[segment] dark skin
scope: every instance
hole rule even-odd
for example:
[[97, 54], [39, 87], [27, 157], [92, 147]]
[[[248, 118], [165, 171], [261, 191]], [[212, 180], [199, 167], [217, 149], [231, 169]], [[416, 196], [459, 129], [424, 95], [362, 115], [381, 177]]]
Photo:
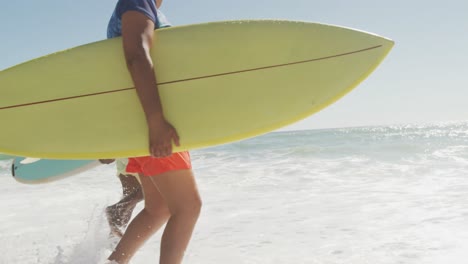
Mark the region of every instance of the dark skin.
[[126, 227], [130, 220], [134, 209], [139, 202], [143, 200], [143, 193], [140, 185], [136, 177], [131, 175], [126, 175], [120, 174], [119, 178], [122, 185], [123, 194], [122, 199], [117, 202], [117, 203], [107, 207], [106, 209], [106, 213], [112, 235], [119, 237], [123, 237], [123, 231]]
[[[106, 210], [107, 219], [111, 230], [111, 235], [119, 237], [123, 236], [123, 231], [129, 222], [131, 218], [133, 210], [139, 202], [143, 200], [143, 193], [140, 184], [135, 176], [129, 175], [119, 174], [118, 176], [122, 186], [122, 199], [116, 203], [107, 207]], [[115, 159], [100, 159], [99, 161], [104, 164], [109, 164], [115, 161]]]
[[[150, 49], [153, 43], [154, 31], [154, 23], [145, 16], [139, 12], [129, 11], [122, 16], [122, 39], [124, 54], [128, 69], [134, 84], [147, 121], [149, 142], [149, 154], [154, 157], [164, 157], [172, 155], [172, 142], [179, 147], [179, 137], [176, 130], [164, 117], [163, 111], [159, 95], [159, 91], [154, 70], [154, 66], [150, 54]], [[117, 219], [114, 213], [108, 213], [109, 209], [115, 209], [116, 205], [107, 208], [106, 211], [110, 220], [111, 228], [117, 226], [112, 219]], [[130, 182], [124, 179], [135, 179], [125, 177], [125, 175], [119, 175], [124, 191], [124, 197], [121, 201], [126, 201], [125, 188], [125, 183]], [[133, 201], [140, 201], [141, 189], [131, 203], [121, 203], [126, 205], [131, 204], [132, 209], [134, 208]], [[111, 164], [115, 159], [99, 159], [102, 164]], [[156, 4], [158, 8], [162, 5], [162, 0], [156, 0]], [[131, 182], [136, 186], [140, 187], [138, 182]], [[121, 232], [113, 232], [117, 235], [121, 236]], [[119, 231], [115, 227], [115, 231]]]
[[[201, 201], [192, 169], [178, 169], [152, 175], [146, 175], [140, 178], [145, 200], [145, 207], [128, 225], [123, 236], [108, 259], [120, 264], [128, 263], [137, 250], [158, 230], [164, 226], [164, 231], [161, 238], [160, 257], [160, 263], [181, 263], [185, 252], [201, 210]], [[154, 23], [143, 14], [135, 11], [127, 11], [122, 16], [122, 37], [125, 56], [128, 68], [134, 82], [147, 121], [149, 133], [149, 151], [153, 157], [164, 157], [172, 154], [172, 143], [179, 146], [179, 137], [175, 129], [164, 117], [163, 109], [161, 106], [154, 68], [150, 55], [154, 34]], [[162, 3], [157, 1], [158, 6]]]
[[137, 93], [145, 115], [148, 126], [149, 146], [149, 152], [152, 157], [165, 157], [172, 154], [172, 143], [179, 147], [179, 137], [175, 128], [165, 119], [161, 102], [153, 64], [150, 54], [150, 49], [152, 46], [154, 34], [154, 23], [141, 13], [136, 11], [128, 11], [122, 17], [122, 36], [124, 53], [128, 69], [136, 88]]

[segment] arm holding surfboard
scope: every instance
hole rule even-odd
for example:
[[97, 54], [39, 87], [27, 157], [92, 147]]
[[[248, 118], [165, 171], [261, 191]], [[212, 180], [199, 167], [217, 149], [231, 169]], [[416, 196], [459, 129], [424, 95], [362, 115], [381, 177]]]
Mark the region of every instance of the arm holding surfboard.
[[181, 263], [196, 222], [200, 213], [201, 201], [191, 167], [190, 154], [186, 151], [172, 153], [172, 140], [178, 146], [179, 138], [174, 127], [165, 119], [160, 99], [150, 51], [155, 34], [154, 29], [168, 26], [162, 13], [158, 12], [156, 5], [161, 4], [160, 0], [120, 0], [117, 5], [108, 27], [108, 37], [122, 36], [124, 54], [128, 68], [146, 117], [149, 134], [150, 153], [153, 157], [146, 156], [129, 158], [125, 171], [139, 174], [146, 207], [132, 220], [121, 239], [108, 259], [120, 264], [127, 263], [142, 245], [160, 228], [166, 223], [164, 233], [161, 242], [160, 263]]
[[178, 147], [179, 143], [179, 138], [177, 132], [173, 126], [165, 120], [160, 100], [157, 84], [150, 52], [154, 35], [154, 23], [140, 12], [134, 11], [128, 11], [122, 15], [122, 33], [124, 53], [128, 69], [135, 85], [142, 106], [145, 113], [149, 132], [149, 151], [151, 156], [158, 157], [165, 157], [171, 155], [172, 151], [172, 140]]

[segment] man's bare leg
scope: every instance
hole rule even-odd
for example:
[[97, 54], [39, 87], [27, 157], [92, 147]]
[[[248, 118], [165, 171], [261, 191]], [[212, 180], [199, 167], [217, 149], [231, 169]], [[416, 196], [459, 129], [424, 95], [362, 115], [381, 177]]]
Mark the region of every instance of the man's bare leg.
[[123, 198], [117, 203], [106, 208], [106, 215], [110, 226], [111, 234], [118, 237], [122, 237], [123, 231], [127, 225], [131, 218], [134, 209], [139, 202], [143, 200], [143, 193], [139, 182], [135, 176], [130, 175], [126, 175], [120, 174], [119, 176], [122, 186], [123, 194]]

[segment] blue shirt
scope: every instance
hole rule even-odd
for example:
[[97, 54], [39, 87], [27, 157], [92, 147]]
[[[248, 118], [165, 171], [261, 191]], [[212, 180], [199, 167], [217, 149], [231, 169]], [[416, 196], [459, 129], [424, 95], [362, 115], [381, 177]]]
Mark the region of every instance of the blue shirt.
[[164, 15], [157, 9], [156, 4], [154, 0], [119, 0], [108, 24], [107, 33], [107, 38], [112, 38], [116, 37], [121, 36], [121, 19], [123, 14], [128, 11], [135, 11], [140, 12], [145, 15], [152, 20], [155, 26], [155, 29], [171, 26]]

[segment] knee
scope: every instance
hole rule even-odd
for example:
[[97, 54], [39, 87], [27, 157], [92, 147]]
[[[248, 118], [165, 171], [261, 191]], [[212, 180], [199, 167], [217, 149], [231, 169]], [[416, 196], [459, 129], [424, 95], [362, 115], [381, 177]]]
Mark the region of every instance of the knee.
[[145, 208], [144, 208], [150, 216], [156, 219], [158, 219], [161, 217], [169, 218], [171, 214], [167, 206], [164, 204], [151, 205], [145, 204]]
[[202, 201], [200, 197], [201, 196], [196, 196], [192, 201], [190, 207], [191, 207], [191, 211], [198, 216], [200, 214], [202, 206]]
[[202, 201], [200, 197], [201, 196], [196, 195], [192, 197], [191, 197], [180, 202], [178, 206], [172, 210], [171, 211], [171, 215], [173, 215], [180, 214], [185, 216], [186, 217], [191, 217], [198, 218], [199, 215], [201, 211], [202, 205]]

